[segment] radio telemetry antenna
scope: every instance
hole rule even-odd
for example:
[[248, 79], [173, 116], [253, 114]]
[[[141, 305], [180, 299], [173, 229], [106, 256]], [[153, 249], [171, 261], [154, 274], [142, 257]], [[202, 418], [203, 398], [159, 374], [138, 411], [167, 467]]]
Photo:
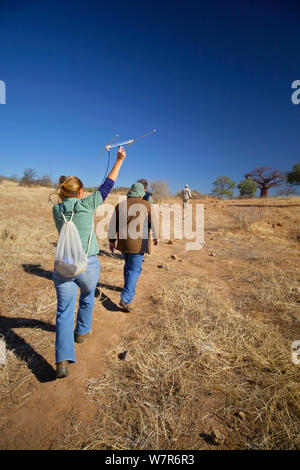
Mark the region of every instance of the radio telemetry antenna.
[[137, 141], [151, 134], [156, 132], [156, 129], [153, 130], [135, 139], [128, 139], [128, 140], [117, 143], [112, 144], [116, 139], [118, 136], [118, 134], [115, 136], [113, 140], [106, 144], [104, 148], [100, 154], [98, 158], [99, 159], [106, 149], [110, 158], [110, 149], [117, 147], [125, 146], [126, 149], [131, 145]]

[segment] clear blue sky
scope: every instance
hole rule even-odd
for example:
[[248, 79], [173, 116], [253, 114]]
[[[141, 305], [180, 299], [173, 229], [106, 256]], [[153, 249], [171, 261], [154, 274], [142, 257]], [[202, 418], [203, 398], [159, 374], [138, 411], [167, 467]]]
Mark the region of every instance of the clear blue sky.
[[0, 0], [0, 80], [5, 81], [7, 89], [6, 104], [0, 106], [0, 173], [22, 175], [24, 168], [35, 168], [39, 174], [50, 173], [55, 180], [62, 174], [79, 176], [88, 187], [101, 182], [106, 166], [106, 155], [97, 161], [100, 150], [118, 131], [120, 138], [136, 137], [156, 127], [158, 132], [133, 145], [129, 150], [117, 184], [127, 186], [140, 177], [167, 180], [173, 192], [187, 184], [201, 192], [209, 193], [217, 176], [230, 176], [237, 184], [245, 173], [258, 166], [269, 166], [288, 171], [299, 160], [300, 136], [300, 107], [291, 102], [292, 82], [300, 78], [300, 1], [226, 0], [203, 2], [154, 0], [150, 2], [116, 0], [32, 1]]

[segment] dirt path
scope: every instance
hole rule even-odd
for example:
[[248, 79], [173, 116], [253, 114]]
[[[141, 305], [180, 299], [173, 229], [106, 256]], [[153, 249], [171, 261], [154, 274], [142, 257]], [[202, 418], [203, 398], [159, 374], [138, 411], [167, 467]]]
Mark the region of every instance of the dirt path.
[[[224, 248], [222, 237], [211, 237], [209, 230], [205, 235], [206, 245], [201, 251], [185, 251], [185, 240], [175, 241], [170, 244], [163, 240], [158, 247], [153, 247], [151, 255], [146, 257], [138, 284], [133, 304], [134, 308], [131, 313], [125, 313], [118, 305], [120, 297], [120, 290], [123, 284], [122, 274], [123, 262], [118, 255], [112, 257], [104, 250], [99, 258], [101, 266], [100, 283], [97, 290], [93, 314], [92, 337], [83, 344], [76, 344], [76, 364], [70, 365], [70, 376], [61, 380], [55, 380], [54, 361], [55, 304], [51, 315], [52, 331], [43, 333], [51, 336], [52, 346], [39, 353], [45, 366], [46, 379], [40, 380], [34, 368], [22, 392], [27, 400], [23, 405], [10, 409], [0, 433], [2, 437], [2, 447], [6, 449], [47, 449], [56, 448], [58, 444], [72, 426], [72, 422], [79, 423], [82, 429], [94, 421], [97, 415], [97, 403], [88, 400], [84, 394], [84, 387], [88, 379], [106, 374], [105, 354], [108, 350], [118, 347], [121, 337], [132, 328], [139, 327], [153, 311], [153, 296], [158, 287], [180, 275], [193, 275], [206, 282], [212, 281], [220, 289], [232, 289], [233, 285], [225, 281], [224, 274], [228, 274], [232, 263], [238, 264], [238, 260], [231, 261], [219, 255]], [[53, 296], [54, 288], [51, 279], [51, 266], [46, 265], [35, 269], [34, 275], [28, 270], [20, 269], [20, 277], [24, 286], [22, 292], [24, 296], [34, 296], [35, 289], [50, 289]], [[160, 263], [168, 263], [168, 269], [157, 268]], [[26, 343], [34, 343], [32, 335]], [[212, 257], [212, 251], [218, 254]], [[37, 353], [34, 346], [32, 352]], [[36, 334], [31, 329], [31, 335]], [[175, 254], [175, 259], [170, 258]]]
[[[0, 220], [2, 233], [0, 287], [0, 336], [6, 341], [8, 356], [7, 366], [1, 368], [0, 449], [48, 449], [63, 448], [65, 436], [72, 435], [77, 426], [90, 430], [97, 421], [97, 402], [88, 400], [86, 393], [86, 380], [102, 376], [107, 372], [106, 359], [107, 351], [116, 351], [124, 334], [133, 329], [142, 327], [155, 309], [152, 296], [158, 287], [178, 276], [185, 275], [195, 276], [205, 283], [211, 282], [214, 288], [228, 293], [234, 301], [243, 305], [244, 294], [253, 287], [244, 274], [250, 269], [253, 278], [256, 269], [260, 270], [268, 259], [272, 269], [283, 267], [283, 273], [298, 269], [298, 255], [289, 240], [299, 240], [298, 222], [299, 204], [297, 199], [261, 201], [225, 201], [205, 200], [205, 248], [199, 251], [189, 252], [185, 250], [184, 241], [168, 244], [164, 241], [157, 247], [153, 247], [151, 255], [145, 262], [134, 300], [134, 310], [129, 314], [123, 312], [118, 306], [122, 281], [123, 262], [117, 256], [113, 258], [104, 252], [100, 255], [101, 273], [93, 315], [92, 336], [86, 343], [76, 345], [77, 363], [70, 366], [70, 376], [62, 380], [55, 380], [55, 358], [54, 354], [56, 301], [55, 291], [51, 277], [57, 237], [51, 214], [51, 205], [48, 201], [49, 190], [45, 188], [24, 188], [10, 182], [2, 196], [3, 203], [7, 209]], [[239, 217], [235, 223], [227, 210], [236, 211], [237, 217], [241, 208], [249, 206], [249, 217], [256, 206], [262, 206], [265, 214], [261, 224], [252, 231], [230, 231], [229, 227], [239, 229]], [[158, 269], [159, 263], [169, 263], [169, 270]], [[34, 213], [38, 222], [34, 224], [28, 214]], [[255, 305], [255, 315], [262, 314]], [[107, 250], [107, 243], [103, 243], [103, 250]], [[171, 254], [176, 255], [176, 259], [171, 259]], [[294, 331], [299, 322], [292, 326]]]
[[[153, 303], [150, 297], [161, 284], [180, 274], [209, 275], [212, 266], [206, 250], [191, 254], [185, 251], [183, 241], [178, 241], [171, 245], [163, 241], [158, 247], [153, 249], [151, 256], [146, 258], [134, 301], [134, 310], [129, 314], [123, 312], [118, 306], [122, 281], [122, 262], [105, 256], [100, 256], [100, 262], [104, 269], [107, 262], [118, 263], [117, 284], [112, 285], [109, 272], [103, 271], [100, 278], [101, 286], [101, 292], [95, 300], [92, 329], [92, 337], [83, 344], [76, 344], [76, 353], [77, 363], [70, 366], [70, 376], [62, 380], [56, 380], [50, 379], [41, 383], [33, 374], [28, 382], [26, 390], [31, 395], [24, 405], [12, 410], [2, 430], [2, 434], [6, 442], [5, 449], [48, 449], [53, 447], [64, 434], [73, 417], [84, 426], [93, 420], [97, 411], [97, 404], [86, 399], [83, 394], [83, 388], [87, 379], [100, 376], [105, 373], [106, 367], [104, 357], [107, 350], [118, 345], [121, 337], [128, 330], [138, 325], [141, 317], [151, 313], [153, 309]], [[44, 357], [49, 364], [53, 364], [54, 350], [52, 348], [45, 352]], [[44, 285], [49, 285], [50, 279], [35, 278], [35, 282]], [[168, 270], [158, 268], [158, 264], [164, 262], [169, 264]], [[170, 254], [176, 254], [176, 260], [171, 259]], [[31, 275], [30, 282], [34, 282]]]

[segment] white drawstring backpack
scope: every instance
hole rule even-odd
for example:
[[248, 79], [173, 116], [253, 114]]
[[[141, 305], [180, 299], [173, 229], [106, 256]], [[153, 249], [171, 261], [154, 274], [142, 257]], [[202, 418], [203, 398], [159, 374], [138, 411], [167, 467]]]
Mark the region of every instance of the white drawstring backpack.
[[60, 206], [60, 211], [64, 220], [64, 224], [61, 229], [57, 245], [55, 259], [55, 270], [63, 277], [68, 278], [72, 278], [85, 271], [88, 263], [88, 254], [94, 226], [93, 223], [88, 242], [88, 248], [86, 253], [84, 252], [78, 230], [74, 223], [72, 221], [74, 215], [74, 211], [73, 211], [69, 220], [67, 220], [62, 210], [61, 203]]

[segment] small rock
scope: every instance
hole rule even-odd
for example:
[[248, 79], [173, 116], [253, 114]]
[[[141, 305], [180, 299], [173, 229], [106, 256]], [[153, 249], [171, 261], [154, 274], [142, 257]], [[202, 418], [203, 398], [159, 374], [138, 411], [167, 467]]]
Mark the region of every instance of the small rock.
[[214, 345], [210, 343], [206, 342], [200, 342], [198, 346], [198, 349], [199, 353], [204, 352], [215, 352], [216, 349]]
[[175, 260], [177, 259], [176, 255], [172, 254], [171, 253], [170, 257]]
[[221, 432], [216, 429], [211, 431], [211, 435], [210, 436], [212, 443], [218, 446], [224, 443], [225, 439], [225, 437]]
[[296, 287], [294, 287], [290, 290], [292, 290], [292, 292], [296, 292], [296, 293], [300, 294], [300, 288]]
[[237, 411], [234, 413], [234, 417], [235, 416], [243, 421], [246, 419], [246, 416], [244, 412], [242, 411]]
[[118, 354], [119, 361], [120, 360], [124, 360], [128, 359], [128, 350], [124, 350], [124, 351]]
[[216, 255], [213, 251], [212, 253], [211, 251], [210, 256], [216, 256]]
[[169, 265], [166, 263], [161, 263], [163, 264], [159, 264], [157, 267], [162, 269], [169, 270]]

